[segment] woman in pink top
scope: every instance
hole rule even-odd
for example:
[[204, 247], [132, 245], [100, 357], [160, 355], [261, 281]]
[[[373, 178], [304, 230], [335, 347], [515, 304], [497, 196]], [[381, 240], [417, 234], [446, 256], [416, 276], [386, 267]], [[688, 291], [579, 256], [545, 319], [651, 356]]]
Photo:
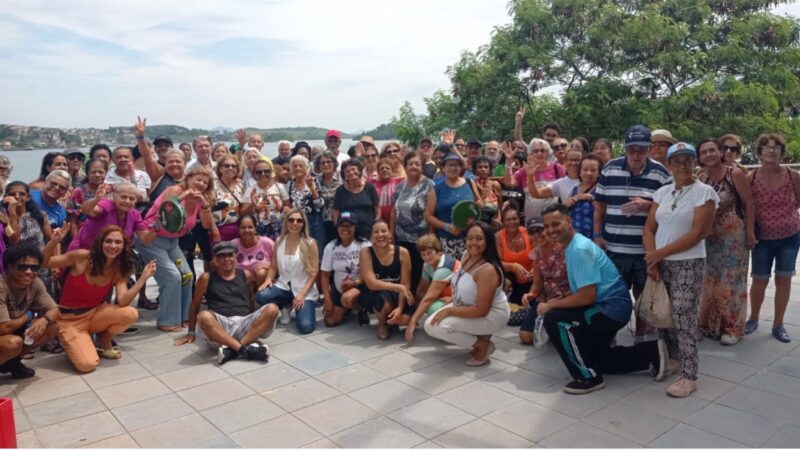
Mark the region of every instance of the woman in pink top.
[[235, 266], [237, 269], [241, 269], [250, 273], [255, 281], [255, 286], [260, 286], [266, 278], [272, 259], [274, 243], [270, 238], [258, 235], [256, 231], [256, 222], [254, 216], [249, 214], [245, 214], [240, 217], [239, 224], [239, 238], [233, 239], [232, 242], [238, 249]]
[[382, 157], [378, 163], [378, 179], [369, 181], [375, 186], [379, 196], [379, 204], [381, 212], [381, 219], [388, 223], [391, 215], [391, 210], [393, 205], [392, 200], [397, 187], [405, 178], [393, 178], [393, 161], [386, 157]]
[[781, 167], [780, 163], [786, 151], [786, 144], [783, 136], [776, 134], [763, 134], [756, 140], [756, 153], [762, 163], [761, 167], [748, 174], [747, 178], [752, 187], [752, 194], [755, 206], [756, 237], [758, 241], [752, 252], [752, 283], [750, 291], [751, 309], [750, 319], [745, 323], [745, 333], [749, 334], [757, 330], [760, 310], [775, 260], [775, 311], [773, 321], [772, 335], [781, 342], [791, 342], [783, 323], [784, 315], [788, 304], [791, 288], [791, 279], [795, 273], [795, 267], [800, 241], [800, 174], [787, 167]]
[[[213, 225], [213, 217], [210, 206], [214, 202], [213, 177], [210, 169], [198, 165], [189, 171], [184, 179], [180, 184], [167, 188], [156, 200], [143, 221], [148, 229], [147, 234], [141, 238], [135, 237], [134, 244], [142, 259], [146, 261], [157, 260], [157, 270], [155, 277], [159, 290], [159, 311], [157, 323], [159, 329], [166, 332], [175, 332], [180, 331], [184, 322], [188, 321], [188, 310], [191, 300], [193, 275], [178, 244], [178, 239], [194, 228], [199, 217], [203, 228], [210, 229]], [[161, 228], [158, 218], [159, 207], [164, 200], [176, 198], [184, 209], [186, 217], [184, 227], [175, 234]]]
[[81, 207], [81, 213], [85, 214], [87, 218], [84, 223], [80, 226], [77, 237], [71, 241], [68, 250], [83, 249], [91, 249], [96, 238], [106, 226], [113, 225], [119, 226], [123, 231], [126, 237], [132, 238], [134, 231], [143, 238], [146, 230], [140, 212], [134, 208], [138, 194], [136, 187], [129, 183], [113, 185], [113, 201], [105, 197], [110, 186], [103, 184], [97, 188], [97, 194], [94, 198], [83, 203]]
[[[528, 191], [528, 184], [534, 182], [543, 187], [552, 182], [565, 176], [565, 168], [556, 162], [552, 161], [553, 153], [549, 143], [542, 139], [536, 138], [531, 140], [529, 147], [530, 151], [526, 166], [511, 175], [511, 171], [505, 171], [503, 183], [512, 188], [521, 187], [525, 193], [524, 217], [527, 221], [533, 218], [540, 220], [542, 211], [547, 205], [559, 201], [555, 199], [534, 199]], [[509, 162], [513, 156], [509, 150], [506, 155]]]

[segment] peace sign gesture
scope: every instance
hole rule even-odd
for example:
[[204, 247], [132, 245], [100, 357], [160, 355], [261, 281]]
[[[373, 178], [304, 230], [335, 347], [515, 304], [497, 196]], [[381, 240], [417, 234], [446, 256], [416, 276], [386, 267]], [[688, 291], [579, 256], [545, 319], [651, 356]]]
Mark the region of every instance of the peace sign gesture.
[[527, 110], [527, 106], [524, 106], [518, 110], [515, 116], [515, 123], [521, 123], [524, 117], [524, 115]]
[[141, 117], [137, 116], [137, 122], [134, 126], [134, 133], [136, 137], [144, 137], [146, 125], [146, 116], [143, 120]]

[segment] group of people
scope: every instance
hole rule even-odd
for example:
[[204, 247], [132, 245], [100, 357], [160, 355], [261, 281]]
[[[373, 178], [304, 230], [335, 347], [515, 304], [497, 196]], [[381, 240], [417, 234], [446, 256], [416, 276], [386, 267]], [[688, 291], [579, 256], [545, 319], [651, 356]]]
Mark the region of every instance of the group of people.
[[[136, 331], [137, 308], [157, 309], [157, 328], [166, 333], [184, 333], [174, 340], [178, 346], [199, 340], [215, 348], [220, 365], [235, 358], [267, 362], [270, 353], [264, 342], [277, 324], [294, 323], [299, 334], [314, 332], [320, 306], [325, 327], [335, 327], [352, 317], [363, 327], [376, 318], [378, 340], [401, 334], [410, 344], [420, 324], [428, 335], [469, 350], [467, 366], [487, 365], [495, 348], [492, 336], [508, 325], [518, 326], [521, 344], [533, 344], [546, 333], [574, 379], [563, 389], [581, 395], [604, 387], [603, 374], [649, 370], [656, 380], [679, 373], [666, 394], [685, 398], [697, 389], [697, 340], [707, 337], [731, 346], [759, 327], [759, 313], [774, 263], [776, 291], [772, 335], [783, 343], [791, 340], [783, 324], [800, 240], [800, 174], [780, 165], [787, 146], [781, 134], [760, 135], [752, 145], [762, 165], [753, 172], [735, 163], [743, 148], [742, 140], [733, 134], [701, 140], [696, 146], [679, 141], [668, 132], [635, 125], [625, 133], [622, 155], [614, 159], [611, 141], [563, 138], [558, 124], [546, 124], [540, 137], [526, 143], [521, 133], [524, 111], [518, 112], [513, 142], [463, 140], [453, 131], [443, 132], [437, 145], [426, 137], [412, 150], [393, 141], [379, 147], [366, 135], [347, 151], [341, 150], [341, 132], [329, 130], [323, 147], [281, 141], [275, 159], [264, 155], [262, 136], [237, 130], [237, 143], [228, 146], [203, 135], [176, 148], [167, 135], [146, 140], [146, 119], [138, 119], [134, 127], [136, 146], [94, 145], [87, 155], [78, 148], [45, 155], [39, 177], [29, 183], [12, 180], [10, 164], [0, 165], [5, 191], [0, 219], [3, 274], [0, 278], [0, 371], [22, 379], [35, 373], [21, 362], [41, 346], [64, 352], [79, 373], [95, 370], [101, 358], [122, 358], [116, 336]], [[635, 318], [635, 344], [627, 347], [615, 345], [615, 334], [631, 321], [633, 303], [648, 282], [663, 281], [671, 304], [673, 327], [659, 330]], [[453, 207], [464, 200], [474, 202], [481, 215], [465, 227], [454, 224]], [[178, 227], [165, 226], [161, 211], [164, 204], [175, 206], [183, 216]], [[158, 288], [158, 299], [148, 299], [143, 287], [152, 276]], [[752, 281], [748, 319], [747, 271], [752, 251]], [[202, 258], [203, 273], [195, 273], [195, 258]]]

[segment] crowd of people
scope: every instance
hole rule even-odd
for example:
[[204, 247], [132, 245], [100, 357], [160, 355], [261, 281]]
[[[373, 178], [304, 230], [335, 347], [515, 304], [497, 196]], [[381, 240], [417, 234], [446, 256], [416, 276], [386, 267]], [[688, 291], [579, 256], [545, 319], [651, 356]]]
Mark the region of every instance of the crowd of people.
[[[22, 362], [38, 349], [64, 354], [79, 373], [94, 371], [101, 358], [121, 359], [118, 335], [137, 332], [138, 309], [157, 310], [156, 327], [165, 333], [179, 333], [175, 346], [197, 341], [215, 348], [219, 365], [234, 359], [268, 361], [268, 337], [277, 325], [294, 325], [301, 335], [315, 332], [319, 307], [325, 328], [353, 319], [362, 327], [377, 323], [376, 339], [387, 340], [397, 333], [411, 344], [420, 325], [428, 335], [468, 350], [467, 366], [489, 364], [495, 345], [491, 337], [507, 326], [519, 327], [520, 345], [552, 343], [573, 379], [563, 390], [581, 395], [604, 387], [603, 374], [649, 371], [656, 380], [678, 373], [666, 394], [685, 398], [697, 389], [699, 339], [708, 338], [732, 346], [757, 329], [768, 281], [775, 277], [773, 337], [783, 343], [791, 340], [783, 324], [800, 240], [800, 174], [781, 165], [787, 146], [781, 134], [761, 134], [752, 145], [762, 165], [752, 172], [737, 163], [744, 142], [733, 133], [692, 144], [680, 142], [667, 131], [634, 125], [625, 133], [622, 154], [615, 159], [609, 139], [564, 138], [558, 124], [546, 124], [540, 136], [526, 143], [521, 134], [524, 110], [516, 115], [515, 140], [479, 142], [446, 130], [436, 143], [425, 137], [413, 149], [392, 141], [379, 148], [369, 135], [344, 151], [340, 131], [327, 131], [324, 147], [280, 141], [277, 158], [266, 157], [262, 136], [237, 130], [235, 144], [215, 143], [206, 135], [176, 146], [168, 135], [147, 139], [145, 118], [135, 122], [135, 146], [94, 145], [87, 154], [77, 148], [46, 154], [36, 181], [15, 181], [9, 159], [0, 157], [0, 175], [5, 189], [0, 217], [2, 268], [0, 279], [0, 371], [22, 379], [35, 373]], [[632, 314], [633, 304], [648, 282], [664, 283], [671, 307], [671, 328], [657, 329]], [[474, 202], [481, 215], [466, 226], [454, 223], [453, 207], [464, 200]], [[615, 336], [631, 321], [636, 333], [633, 346], [617, 346]], [[182, 216], [178, 227], [165, 226], [161, 206], [173, 206]], [[147, 299], [144, 286], [153, 277], [159, 297]], [[752, 287], [747, 291], [747, 272], [752, 257]], [[195, 272], [195, 259], [202, 258], [202, 273]]]

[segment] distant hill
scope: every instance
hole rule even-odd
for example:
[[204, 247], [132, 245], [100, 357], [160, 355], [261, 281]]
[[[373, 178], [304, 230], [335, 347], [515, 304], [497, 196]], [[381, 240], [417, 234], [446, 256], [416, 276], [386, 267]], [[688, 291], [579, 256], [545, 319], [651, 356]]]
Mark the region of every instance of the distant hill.
[[386, 140], [395, 139], [396, 137], [393, 127], [389, 124], [382, 124], [377, 127], [371, 130], [360, 132], [362, 133], [354, 133], [354, 137], [359, 138], [364, 135], [368, 135], [372, 137], [377, 140]]

